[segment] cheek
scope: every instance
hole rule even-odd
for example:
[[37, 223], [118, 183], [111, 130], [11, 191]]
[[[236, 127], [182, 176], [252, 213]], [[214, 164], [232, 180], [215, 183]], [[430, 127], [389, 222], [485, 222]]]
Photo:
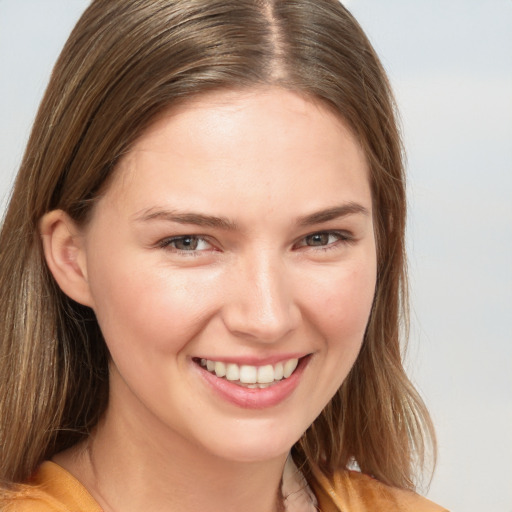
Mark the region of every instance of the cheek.
[[346, 267], [337, 272], [331, 272], [322, 277], [314, 286], [310, 287], [308, 302], [322, 329], [327, 340], [342, 340], [346, 344], [360, 343], [364, 334], [373, 302], [376, 280], [376, 272], [374, 263], [371, 259], [367, 264], [362, 263]]
[[127, 352], [125, 348], [130, 347], [130, 353], [137, 357], [147, 358], [168, 353], [177, 353], [200, 331], [213, 313], [212, 308], [217, 302], [213, 296], [213, 276], [202, 275], [191, 278], [188, 272], [171, 271], [165, 266], [158, 267], [141, 261], [123, 261], [117, 258], [116, 265], [103, 261], [101, 265], [94, 268], [94, 280], [90, 282], [95, 306], [95, 312], [107, 344], [113, 355], [118, 352]]
[[324, 356], [318, 361], [322, 366], [320, 373], [321, 377], [318, 383], [319, 402], [322, 408], [342, 384], [356, 360], [362, 344], [373, 302], [376, 280], [376, 266], [373, 258], [364, 258], [353, 265], [345, 266], [338, 272], [331, 272], [330, 276], [325, 276], [322, 281], [317, 283], [316, 289], [310, 289], [315, 296], [311, 297], [310, 304], [314, 305], [310, 310], [312, 321], [320, 332], [322, 347]]
[[309, 418], [312, 421], [318, 416], [340, 387], [357, 359], [362, 343], [373, 301], [376, 278], [374, 259], [370, 257], [337, 268], [326, 269], [323, 274], [316, 274], [316, 279], [309, 283], [307, 297], [303, 297], [303, 312], [308, 325], [308, 338], [316, 340], [315, 349], [317, 356], [312, 359], [310, 369], [314, 379], [314, 386], [308, 391], [310, 403], [313, 408]]

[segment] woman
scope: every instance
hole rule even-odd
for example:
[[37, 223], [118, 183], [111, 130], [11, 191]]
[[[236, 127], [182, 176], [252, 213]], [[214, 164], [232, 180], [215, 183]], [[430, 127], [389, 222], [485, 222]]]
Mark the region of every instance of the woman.
[[95, 0], [79, 20], [56, 65], [32, 133], [1, 232], [1, 288], [10, 299], [1, 306], [1, 419], [2, 506], [7, 510], [129, 511], [134, 510], [323, 510], [442, 510], [412, 492], [415, 467], [422, 464], [433, 435], [428, 413], [402, 369], [399, 341], [400, 325], [406, 297], [404, 251], [405, 198], [401, 151], [390, 90], [383, 70], [369, 42], [353, 18], [336, 0], [310, 1]]

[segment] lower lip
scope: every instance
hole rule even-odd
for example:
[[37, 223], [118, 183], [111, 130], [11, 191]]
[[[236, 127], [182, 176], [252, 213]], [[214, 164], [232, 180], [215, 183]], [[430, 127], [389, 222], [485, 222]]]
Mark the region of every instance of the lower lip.
[[257, 388], [254, 389], [243, 387], [225, 379], [218, 377], [197, 364], [192, 362], [199, 372], [201, 376], [214, 391], [223, 399], [239, 407], [250, 409], [262, 409], [278, 405], [291, 395], [298, 385], [305, 368], [310, 360], [309, 355], [300, 359], [297, 367], [291, 376], [263, 389]]

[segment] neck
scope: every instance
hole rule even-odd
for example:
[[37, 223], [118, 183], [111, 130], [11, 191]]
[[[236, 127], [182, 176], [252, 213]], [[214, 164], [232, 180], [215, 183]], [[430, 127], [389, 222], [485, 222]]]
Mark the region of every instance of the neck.
[[104, 418], [86, 443], [60, 455], [55, 460], [71, 472], [82, 482], [105, 512], [138, 512], [142, 510], [190, 512], [200, 510], [204, 512], [238, 512], [242, 510], [246, 512], [276, 512], [284, 510], [280, 488], [281, 480], [286, 454], [278, 458], [261, 462], [240, 462], [227, 460], [206, 452], [172, 431], [158, 432], [139, 419], [128, 418], [118, 412], [112, 415], [112, 403]]

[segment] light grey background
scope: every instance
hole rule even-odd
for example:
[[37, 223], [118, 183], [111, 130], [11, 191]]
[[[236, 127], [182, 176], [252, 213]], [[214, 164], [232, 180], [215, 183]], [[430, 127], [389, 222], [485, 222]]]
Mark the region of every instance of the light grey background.
[[[409, 370], [431, 409], [439, 433], [439, 463], [428, 496], [456, 512], [512, 512], [512, 0], [351, 0], [345, 2], [368, 33], [390, 75], [401, 110], [408, 157], [410, 214], [408, 227], [412, 294], [412, 332], [408, 358]], [[0, 0], [0, 212], [4, 206], [39, 102], [55, 60], [69, 32], [88, 2], [84, 0]]]

